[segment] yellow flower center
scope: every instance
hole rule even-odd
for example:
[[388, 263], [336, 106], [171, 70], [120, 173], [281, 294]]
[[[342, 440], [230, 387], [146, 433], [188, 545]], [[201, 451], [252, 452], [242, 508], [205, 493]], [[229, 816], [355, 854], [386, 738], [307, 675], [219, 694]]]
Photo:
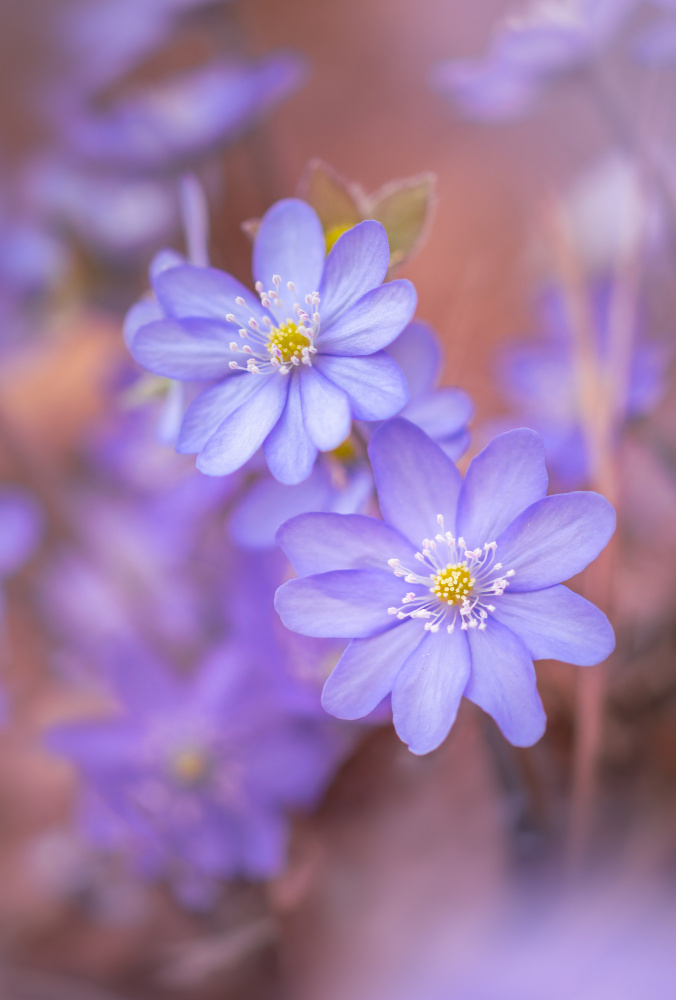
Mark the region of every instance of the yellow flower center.
[[353, 228], [351, 224], [347, 225], [341, 225], [333, 226], [325, 232], [326, 249], [327, 255], [340, 237], [346, 232]]
[[351, 435], [350, 435], [339, 445], [328, 454], [339, 462], [347, 464], [353, 463], [358, 456], [356, 447]]
[[198, 748], [192, 747], [185, 747], [173, 756], [171, 763], [171, 771], [173, 775], [185, 784], [190, 785], [198, 784], [205, 779], [209, 770], [209, 760], [206, 754]]
[[267, 349], [270, 355], [279, 359], [280, 363], [287, 364], [295, 358], [301, 363], [303, 350], [312, 346], [310, 338], [292, 320], [288, 320], [277, 327], [271, 329]]
[[475, 583], [465, 562], [454, 564], [448, 564], [445, 569], [432, 577], [433, 585], [428, 589], [440, 600], [452, 605], [461, 603], [470, 593]]

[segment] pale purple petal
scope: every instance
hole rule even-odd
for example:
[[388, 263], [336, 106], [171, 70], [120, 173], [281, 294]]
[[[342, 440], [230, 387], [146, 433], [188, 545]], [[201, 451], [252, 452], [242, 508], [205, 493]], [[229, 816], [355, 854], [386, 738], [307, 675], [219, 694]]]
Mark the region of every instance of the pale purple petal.
[[264, 450], [269, 469], [278, 481], [287, 485], [292, 485], [302, 482], [310, 475], [317, 455], [317, 450], [308, 433], [303, 417], [300, 373], [293, 372], [286, 376], [276, 375], [272, 378], [288, 379], [288, 395], [282, 415], [264, 442]]
[[414, 314], [417, 302], [417, 296], [414, 286], [407, 279], [399, 279], [379, 286], [364, 294], [358, 301], [327, 326], [322, 326], [317, 342], [317, 348], [321, 354], [359, 356], [372, 354], [391, 344], [409, 322]]
[[470, 675], [470, 654], [466, 633], [457, 629], [450, 635], [444, 627], [436, 634], [422, 632], [424, 639], [408, 658], [397, 675], [392, 690], [392, 707], [394, 727], [399, 736], [414, 754], [426, 754], [437, 748], [447, 736], [455, 720], [462, 695]]
[[[160, 303], [167, 315], [176, 318], [196, 317], [217, 320], [223, 325], [225, 342], [236, 338], [238, 327], [247, 327], [250, 317], [260, 321], [267, 313], [261, 304], [259, 297], [228, 273], [214, 268], [187, 265], [163, 271], [154, 278], [153, 287]], [[236, 318], [236, 323], [228, 323], [225, 317], [232, 313]], [[236, 298], [244, 298], [244, 305], [238, 305]]]
[[311, 512], [301, 514], [287, 521], [280, 529], [277, 536], [277, 542], [290, 560], [296, 572], [301, 576], [323, 573], [333, 570], [373, 568], [391, 572], [388, 563], [389, 559], [398, 558], [405, 564], [413, 560], [416, 550], [398, 531], [378, 519], [358, 514], [345, 514]]
[[392, 689], [397, 673], [406, 659], [420, 643], [425, 634], [419, 622], [409, 620], [382, 634], [369, 638], [355, 640], [349, 644], [326, 683], [322, 695], [322, 705], [327, 712], [341, 719], [356, 719], [364, 717], [374, 710]]
[[123, 325], [123, 334], [126, 345], [130, 348], [138, 332], [142, 327], [163, 319], [163, 311], [156, 299], [152, 296], [139, 301], [128, 310]]
[[45, 530], [45, 522], [42, 509], [32, 495], [19, 489], [5, 488], [0, 491], [0, 577], [5, 577], [19, 570], [32, 556], [42, 541]]
[[[461, 389], [449, 387], [433, 390], [421, 397], [410, 400], [400, 415], [421, 428], [434, 440], [438, 442], [455, 436], [464, 429], [474, 413], [474, 405], [468, 393]], [[402, 368], [408, 380], [410, 384], [405, 368]]]
[[595, 665], [608, 657], [615, 647], [615, 637], [612, 627], [604, 613], [584, 598], [561, 585], [542, 590], [524, 593], [505, 593], [495, 603], [495, 617], [514, 632], [524, 643], [533, 659], [555, 659], [581, 666]]
[[[303, 482], [289, 488], [271, 477], [265, 477], [253, 485], [235, 508], [229, 523], [230, 534], [236, 543], [248, 549], [262, 549], [274, 547], [276, 532], [284, 522], [304, 512], [327, 510], [331, 505], [334, 491], [329, 477], [320, 465], [316, 464], [312, 474]], [[330, 566], [314, 569], [309, 572], [320, 572], [330, 568], [343, 568]]]
[[408, 384], [411, 401], [424, 396], [432, 389], [442, 369], [442, 353], [438, 338], [430, 326], [420, 321], [412, 321], [387, 348], [387, 352], [397, 363], [404, 373]]
[[138, 330], [129, 345], [131, 353], [138, 363], [148, 370], [165, 377], [187, 381], [196, 381], [220, 378], [229, 373], [229, 362], [242, 358], [230, 350], [227, 329], [224, 323], [206, 319], [189, 319], [181, 320], [163, 319], [143, 326]]
[[238, 373], [229, 376], [221, 382], [203, 391], [190, 405], [185, 413], [177, 441], [176, 448], [179, 453], [190, 454], [199, 452], [224, 421], [228, 417], [252, 396], [261, 390], [264, 384], [263, 379], [249, 373]]
[[309, 368], [298, 372], [304, 424], [307, 432], [317, 448], [323, 452], [336, 448], [348, 437], [351, 427], [351, 416], [350, 403], [346, 393], [317, 369]]
[[358, 224], [340, 236], [327, 257], [319, 290], [321, 299], [320, 308], [323, 325], [327, 326], [366, 293], [383, 282], [389, 267], [389, 246], [386, 232], [381, 224], [371, 219]]
[[497, 557], [503, 565], [502, 572], [513, 570], [514, 574], [509, 583], [510, 593], [544, 589], [571, 578], [595, 559], [608, 542], [615, 530], [616, 516], [612, 506], [602, 495], [592, 492], [574, 492], [545, 497], [523, 511], [497, 539]]
[[351, 569], [334, 571], [291, 580], [278, 589], [275, 598], [275, 607], [286, 627], [305, 635], [334, 638], [365, 638], [382, 632], [400, 623], [395, 616], [388, 614], [388, 607], [399, 605], [409, 585], [403, 583], [390, 572], [367, 569]]
[[280, 375], [261, 378], [261, 388], [249, 398], [225, 420], [200, 451], [197, 461], [197, 468], [208, 475], [226, 475], [242, 467], [261, 445], [279, 418], [284, 408], [289, 385]]
[[512, 631], [491, 617], [485, 630], [474, 629], [468, 630], [471, 659], [471, 676], [464, 693], [466, 697], [478, 705], [493, 718], [508, 741], [516, 746], [530, 746], [543, 735], [546, 725], [546, 718], [536, 684], [536, 676], [531, 657], [525, 645]]
[[441, 529], [437, 520], [437, 515], [443, 515], [445, 531], [454, 532], [457, 500], [462, 481], [460, 474], [455, 465], [434, 442], [410, 422], [397, 418], [386, 423], [374, 433], [368, 449], [372, 464], [383, 518], [408, 538], [417, 549], [425, 538], [433, 538]]
[[469, 548], [481, 547], [487, 542], [495, 541], [500, 533], [525, 509], [546, 495], [548, 484], [544, 447], [541, 437], [534, 431], [524, 428], [498, 435], [470, 464], [458, 499], [457, 533], [464, 538]]
[[306, 203], [297, 199], [284, 199], [274, 204], [262, 218], [254, 243], [252, 267], [255, 281], [261, 281], [266, 291], [273, 288], [273, 276], [278, 274], [282, 278], [281, 295], [285, 298], [290, 296], [286, 283], [290, 281], [295, 285], [296, 298], [303, 306], [306, 295], [319, 290], [325, 258], [325, 238], [320, 221], [314, 210]]
[[350, 401], [354, 418], [367, 421], [387, 419], [400, 411], [408, 399], [408, 392], [404, 375], [395, 363], [383, 350], [367, 357], [337, 357], [326, 355], [316, 355], [312, 363], [320, 372], [337, 385], [346, 393]]

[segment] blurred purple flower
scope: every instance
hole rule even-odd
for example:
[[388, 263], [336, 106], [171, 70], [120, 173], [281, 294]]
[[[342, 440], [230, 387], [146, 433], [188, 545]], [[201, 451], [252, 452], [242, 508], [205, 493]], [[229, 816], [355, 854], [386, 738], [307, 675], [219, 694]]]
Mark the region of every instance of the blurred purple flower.
[[[565, 301], [560, 291], [553, 287], [540, 297], [539, 310], [545, 332], [542, 340], [510, 344], [498, 358], [499, 386], [517, 411], [519, 423], [526, 423], [538, 431], [544, 440], [548, 464], [562, 487], [570, 489], [588, 483], [590, 473], [590, 457], [576, 348]], [[626, 387], [613, 369], [611, 326], [613, 295], [611, 282], [601, 281], [591, 287], [590, 304], [595, 341], [591, 348], [596, 365], [594, 380], [597, 401], [603, 403], [608, 392], [617, 394], [610, 400], [616, 428], [620, 428], [625, 420], [646, 415], [657, 405], [665, 388], [666, 349], [662, 345], [643, 341], [635, 335]]]
[[547, 85], [555, 79], [582, 68], [597, 57], [612, 40], [625, 19], [637, 5], [637, 0], [537, 0], [519, 17], [511, 17], [498, 28], [486, 58], [452, 60], [437, 67], [432, 74], [433, 85], [453, 100], [467, 117], [488, 120], [513, 119], [529, 111]]
[[290, 810], [313, 808], [346, 748], [335, 730], [281, 711], [253, 668], [246, 648], [231, 644], [213, 651], [190, 680], [178, 680], [148, 654], [134, 647], [119, 646], [111, 672], [122, 713], [116, 718], [64, 725], [47, 734], [49, 748], [72, 759], [85, 777], [94, 805], [89, 815], [88, 832], [95, 840], [122, 841], [149, 876], [167, 875], [188, 884], [191, 871], [205, 878], [267, 878], [279, 873], [285, 862]]
[[353, 639], [324, 687], [322, 702], [327, 711], [345, 720], [366, 716], [391, 690], [394, 728], [415, 754], [427, 753], [443, 742], [453, 723], [463, 694], [493, 717], [507, 739], [515, 745], [532, 745], [545, 731], [545, 714], [537, 691], [533, 659], [554, 658], [585, 666], [605, 660], [614, 647], [614, 633], [604, 613], [560, 583], [582, 570], [604, 548], [615, 528], [615, 513], [606, 499], [595, 492], [548, 496], [543, 443], [535, 432], [524, 429], [501, 435], [471, 462], [464, 482], [452, 460], [418, 428], [397, 417], [375, 432], [369, 448], [383, 521], [358, 515], [302, 514], [281, 527], [278, 539], [300, 576], [281, 586], [275, 604], [286, 627], [305, 634]]
[[255, 62], [219, 61], [121, 96], [118, 100], [102, 110], [90, 109], [72, 122], [67, 132], [68, 147], [79, 163], [92, 165], [107, 172], [112, 170], [130, 173], [152, 174], [178, 171], [231, 141], [297, 88], [303, 79], [305, 68], [301, 58], [290, 54], [274, 54]]
[[197, 467], [208, 475], [226, 475], [242, 467], [262, 444], [270, 471], [282, 482], [295, 485], [310, 476], [318, 452], [335, 450], [349, 435], [352, 419], [381, 420], [399, 411], [407, 400], [407, 384], [398, 366], [384, 350], [410, 321], [416, 305], [416, 291], [406, 279], [383, 283], [389, 264], [389, 247], [383, 226], [373, 221], [362, 222], [341, 236], [326, 258], [324, 233], [316, 213], [304, 202], [290, 198], [276, 203], [263, 217], [254, 242], [253, 268], [259, 299], [229, 274], [208, 268], [171, 267], [154, 276], [153, 288], [166, 319], [136, 329], [130, 348], [138, 363], [161, 376], [188, 381], [220, 380], [200, 394], [187, 410], [177, 442], [177, 451], [198, 454]]
[[[247, 548], [267, 548], [274, 545], [276, 533], [283, 522], [298, 514], [310, 511], [342, 513], [365, 513], [374, 495], [373, 477], [366, 453], [366, 442], [377, 424], [360, 423], [355, 426], [350, 437], [332, 452], [320, 455], [309, 478], [296, 486], [286, 486], [269, 476], [259, 478], [235, 507], [230, 522], [230, 531], [234, 541]], [[469, 444], [467, 425], [473, 414], [473, 404], [468, 394], [461, 389], [437, 386], [443, 363], [440, 343], [432, 329], [420, 321], [413, 321], [386, 350], [401, 368], [408, 386], [409, 400], [399, 414], [423, 429], [454, 461], [463, 454]]]

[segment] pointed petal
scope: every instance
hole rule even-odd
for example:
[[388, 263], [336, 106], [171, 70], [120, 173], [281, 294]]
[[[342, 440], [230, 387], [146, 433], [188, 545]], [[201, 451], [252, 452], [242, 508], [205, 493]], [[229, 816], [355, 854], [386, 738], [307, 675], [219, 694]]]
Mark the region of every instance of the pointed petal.
[[[228, 273], [215, 268], [186, 265], [162, 271], [154, 279], [153, 286], [159, 301], [167, 315], [176, 318], [196, 317], [217, 320], [224, 326], [226, 342], [233, 338], [228, 331], [235, 335], [239, 327], [246, 327], [250, 318], [262, 319], [266, 314], [257, 295]], [[236, 318], [236, 323], [227, 325], [225, 318], [231, 312]], [[236, 298], [244, 299], [244, 305], [238, 305]]]
[[497, 539], [497, 555], [505, 570], [512, 569], [515, 574], [509, 585], [510, 593], [538, 590], [553, 586], [574, 576], [595, 559], [609, 541], [615, 529], [616, 518], [614, 509], [605, 497], [593, 492], [574, 492], [545, 497], [524, 510]]
[[351, 427], [351, 412], [349, 400], [345, 392], [316, 369], [308, 368], [298, 372], [303, 412], [303, 420], [307, 432], [318, 449], [324, 451], [332, 450], [337, 447], [348, 437]]
[[603, 612], [590, 602], [561, 584], [544, 590], [526, 593], [506, 593], [496, 600], [495, 617], [514, 632], [526, 646], [533, 659], [555, 659], [581, 666], [595, 665], [608, 657], [615, 647], [615, 637], [612, 626]]
[[380, 633], [393, 627], [399, 620], [388, 613], [388, 607], [399, 605], [408, 585], [404, 585], [392, 574], [369, 569], [354, 570], [341, 570], [290, 580], [278, 589], [275, 598], [275, 607], [287, 629], [306, 635], [335, 638], [361, 638]]
[[485, 630], [473, 629], [467, 631], [471, 656], [471, 675], [464, 694], [494, 719], [508, 741], [516, 746], [531, 746], [543, 735], [546, 725], [546, 717], [536, 685], [536, 676], [531, 657], [523, 642], [506, 626], [491, 617]]
[[425, 638], [406, 661], [397, 675], [392, 692], [393, 719], [396, 732], [414, 754], [426, 754], [437, 748], [447, 736], [455, 720], [462, 695], [470, 675], [470, 654], [466, 633], [457, 629], [450, 635], [443, 626], [438, 634], [424, 633]]
[[327, 326], [322, 326], [317, 341], [317, 347], [321, 354], [344, 356], [362, 356], [372, 354], [391, 344], [409, 322], [414, 314], [417, 302], [417, 296], [414, 286], [406, 279], [399, 279], [374, 288], [362, 296], [359, 300]]
[[379, 286], [384, 281], [389, 265], [389, 248], [386, 232], [380, 223], [371, 220], [360, 223], [341, 235], [327, 257], [320, 289], [322, 325], [329, 326], [335, 318], [355, 303], [367, 292]]
[[325, 238], [319, 218], [309, 205], [297, 199], [284, 199], [274, 204], [263, 217], [255, 238], [252, 264], [255, 281], [261, 281], [266, 291], [273, 288], [273, 275], [278, 274], [282, 279], [281, 295], [283, 299], [289, 294], [286, 290], [287, 281], [294, 282], [298, 302], [304, 303], [305, 295], [319, 290], [325, 258]]
[[276, 374], [261, 379], [262, 387], [224, 420], [199, 453], [196, 468], [208, 475], [227, 475], [242, 467], [261, 445], [283, 412], [289, 383]]
[[230, 373], [229, 362], [242, 357], [230, 351], [227, 326], [219, 321], [197, 319], [177, 321], [169, 319], [162, 319], [139, 328], [129, 346], [133, 356], [138, 363], [148, 370], [165, 377], [188, 381], [221, 378]]
[[387, 560], [398, 557], [405, 564], [414, 559], [415, 549], [398, 531], [378, 519], [357, 514], [345, 514], [310, 512], [292, 518], [282, 525], [277, 536], [277, 542], [290, 560], [296, 572], [301, 576], [323, 573], [333, 570], [370, 568], [391, 572]]
[[405, 660], [421, 642], [425, 635], [421, 623], [408, 620], [401, 623], [385, 633], [369, 638], [355, 640], [349, 644], [326, 683], [322, 693], [322, 705], [327, 712], [341, 719], [357, 719], [369, 715], [392, 689], [397, 674]]
[[216, 385], [210, 387], [199, 394], [186, 410], [177, 441], [176, 449], [179, 453], [188, 454], [199, 452], [225, 419], [233, 413], [246, 401], [263, 387], [263, 380], [257, 376], [247, 373], [238, 373], [231, 375]]
[[277, 376], [287, 379], [289, 384], [287, 400], [281, 417], [265, 440], [264, 449], [268, 467], [278, 481], [287, 485], [292, 485], [302, 482], [310, 475], [317, 455], [317, 449], [310, 438], [303, 418], [300, 373], [293, 372], [286, 376]]
[[381, 511], [385, 520], [408, 538], [418, 550], [424, 538], [433, 538], [440, 530], [436, 515], [443, 515], [445, 531], [454, 531], [457, 499], [462, 481], [459, 471], [443, 451], [418, 428], [406, 420], [397, 418], [386, 423], [374, 433], [368, 448], [373, 468]]
[[351, 405], [354, 418], [362, 420], [383, 420], [399, 412], [408, 400], [408, 392], [404, 375], [395, 363], [383, 350], [367, 357], [359, 357], [351, 358], [326, 355], [317, 355], [313, 362], [314, 367], [343, 390], [347, 395]]
[[522, 428], [499, 435], [470, 463], [460, 494], [458, 504], [457, 533], [464, 538], [469, 548], [481, 547], [487, 542], [495, 541], [500, 533], [525, 509], [546, 495], [548, 484], [544, 445], [540, 436], [532, 430]]

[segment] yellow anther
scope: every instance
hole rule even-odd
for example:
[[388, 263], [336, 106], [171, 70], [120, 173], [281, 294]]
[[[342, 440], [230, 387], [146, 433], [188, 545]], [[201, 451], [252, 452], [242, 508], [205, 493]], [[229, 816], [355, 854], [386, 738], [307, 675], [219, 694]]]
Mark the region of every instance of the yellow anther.
[[302, 353], [304, 349], [311, 347], [311, 340], [293, 321], [287, 320], [278, 327], [271, 330], [267, 346], [268, 351], [272, 357], [276, 357], [282, 364], [288, 364], [294, 357], [300, 362], [302, 358]]
[[199, 784], [207, 775], [209, 768], [209, 759], [200, 749], [192, 747], [186, 747], [174, 755], [171, 761], [171, 771], [174, 776], [187, 785]]
[[433, 585], [428, 589], [440, 600], [452, 605], [461, 603], [471, 592], [475, 582], [471, 575], [466, 562], [455, 564], [450, 564], [442, 571], [432, 577]]

